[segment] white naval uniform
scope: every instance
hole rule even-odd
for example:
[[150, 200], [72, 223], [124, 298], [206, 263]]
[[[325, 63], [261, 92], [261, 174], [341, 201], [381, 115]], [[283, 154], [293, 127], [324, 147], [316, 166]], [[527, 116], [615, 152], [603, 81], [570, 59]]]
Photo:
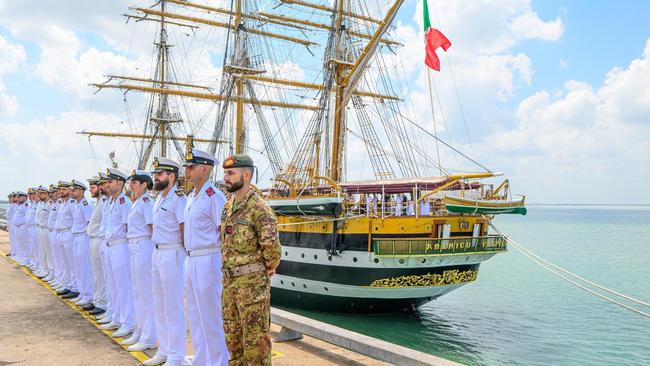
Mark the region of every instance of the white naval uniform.
[[395, 205], [395, 216], [402, 216], [402, 207], [403, 199], [401, 195], [398, 195], [395, 200], [396, 204]]
[[106, 315], [113, 320], [113, 315], [115, 291], [112, 287], [113, 284], [112, 271], [110, 267], [109, 256], [109, 248], [106, 244], [106, 236], [108, 229], [109, 214], [112, 204], [112, 198], [108, 197], [102, 208], [102, 216], [100, 224], [101, 230], [104, 236], [100, 250], [100, 255], [102, 262], [106, 293]]
[[420, 203], [420, 215], [425, 216], [431, 215], [430, 214], [430, 204], [428, 200], [422, 200]]
[[184, 242], [186, 256], [185, 261], [184, 277], [187, 308], [193, 350], [195, 357], [192, 365], [219, 366], [228, 364], [229, 355], [225, 341], [221, 309], [222, 279], [221, 246], [220, 231], [221, 215], [226, 199], [222, 192], [215, 187], [211, 182], [207, 181], [197, 192], [196, 187], [189, 195], [185, 209]]
[[21, 264], [26, 264], [27, 259], [25, 255], [26, 251], [26, 231], [25, 220], [26, 208], [24, 204], [17, 204], [16, 209], [14, 213], [14, 223], [16, 230], [16, 237], [18, 245], [16, 261]]
[[48, 219], [48, 226], [50, 230], [49, 236], [50, 240], [50, 245], [52, 252], [53, 265], [54, 271], [54, 275], [57, 284], [62, 284], [63, 274], [63, 267], [62, 260], [63, 262], [61, 251], [60, 244], [58, 240], [58, 234], [56, 230], [56, 222], [61, 210], [62, 204], [62, 199], [57, 199], [56, 203], [53, 203], [50, 209], [50, 213]]
[[113, 292], [112, 297], [112, 304], [113, 308], [112, 321], [120, 325], [120, 330], [132, 330], [135, 325], [133, 317], [133, 303], [131, 279], [130, 258], [127, 237], [127, 230], [128, 216], [131, 206], [131, 201], [122, 193], [114, 200], [112, 200], [108, 212], [106, 238], [108, 250], [108, 263], [111, 272], [109, 278], [111, 285], [109, 289]]
[[72, 232], [71, 230], [73, 222], [73, 213], [76, 202], [74, 199], [70, 198], [62, 203], [56, 222], [57, 236], [61, 250], [62, 256], [63, 278], [63, 283], [64, 287], [78, 293], [74, 272], [74, 242]]
[[134, 202], [128, 216], [128, 230], [127, 237], [129, 241], [129, 248], [131, 263], [132, 285], [136, 327], [134, 334], [141, 344], [155, 345], [157, 340], [153, 313], [152, 266], [153, 244], [151, 240], [152, 229], [149, 225], [153, 225], [153, 201], [149, 194], [146, 192]]
[[182, 363], [184, 359], [186, 346], [186, 327], [183, 300], [183, 268], [185, 256], [181, 240], [180, 224], [184, 222], [184, 211], [187, 197], [176, 195], [177, 188], [173, 185], [165, 197], [160, 193], [155, 202], [153, 209], [153, 227], [152, 240], [154, 244], [154, 249], [152, 261], [152, 283], [155, 325], [159, 343], [159, 347], [156, 355], [167, 357], [167, 361], [171, 363]]
[[9, 250], [11, 255], [14, 256], [17, 254], [17, 250], [15, 230], [13, 222], [13, 217], [15, 210], [16, 203], [11, 203], [7, 209], [6, 214], [6, 219], [9, 241], [10, 248]]
[[35, 217], [35, 209], [34, 211], [35, 203], [29, 199], [25, 204], [26, 208], [25, 215], [25, 221], [27, 240], [26, 255], [28, 259], [28, 263], [32, 265], [36, 265], [38, 264], [35, 257]]
[[407, 216], [415, 216], [415, 212], [414, 201], [408, 201], [406, 212]]
[[84, 196], [75, 206], [73, 216], [73, 223], [72, 230], [74, 241], [74, 264], [76, 283], [83, 303], [87, 303], [91, 302], [93, 296], [92, 277], [89, 253], [89, 245], [90, 239], [86, 232], [93, 210], [87, 199]]
[[49, 243], [49, 231], [48, 222], [49, 214], [52, 202], [48, 198], [48, 201], [41, 201], [37, 207], [36, 221], [38, 228], [38, 239], [40, 258], [39, 257], [42, 274], [49, 274], [52, 270], [52, 266], [51, 249]]
[[89, 248], [89, 254], [92, 277], [93, 296], [92, 303], [97, 307], [103, 309], [107, 308], [106, 299], [107, 295], [106, 290], [106, 282], [101, 255], [101, 246], [106, 247], [104, 244], [105, 238], [101, 226], [102, 216], [105, 204], [108, 199], [104, 196], [99, 196], [94, 208], [86, 231], [90, 239]]

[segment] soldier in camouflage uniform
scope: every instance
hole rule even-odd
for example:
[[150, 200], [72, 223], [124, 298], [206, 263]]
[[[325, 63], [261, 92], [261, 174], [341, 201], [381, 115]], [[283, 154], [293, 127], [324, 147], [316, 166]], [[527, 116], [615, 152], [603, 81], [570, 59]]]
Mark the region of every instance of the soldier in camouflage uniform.
[[230, 356], [229, 365], [271, 365], [271, 342], [269, 334], [270, 320], [270, 279], [279, 263], [281, 255], [281, 248], [276, 228], [276, 217], [268, 205], [250, 186], [254, 168], [252, 159], [248, 155], [239, 154], [227, 158], [223, 163], [225, 188], [231, 194], [222, 214], [222, 239], [223, 283], [222, 308], [226, 341]]

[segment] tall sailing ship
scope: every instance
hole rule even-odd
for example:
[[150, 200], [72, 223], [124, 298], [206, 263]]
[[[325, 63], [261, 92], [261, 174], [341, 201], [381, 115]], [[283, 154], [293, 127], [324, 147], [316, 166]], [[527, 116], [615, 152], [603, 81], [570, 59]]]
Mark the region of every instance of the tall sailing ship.
[[[496, 214], [525, 214], [524, 198], [513, 199], [507, 179], [496, 186], [492, 179], [502, 174], [487, 169], [441, 139], [436, 131], [443, 113], [435, 119], [432, 99], [430, 114], [416, 116], [400, 58], [400, 42], [392, 36], [394, 19], [404, 1], [329, 0], [320, 2], [297, 0], [239, 0], [202, 2], [179, 0], [160, 0], [149, 7], [134, 7], [126, 17], [132, 21], [156, 24], [155, 63], [149, 76], [108, 75], [108, 81], [91, 85], [100, 89], [112, 88], [143, 93], [148, 96], [146, 114], [137, 132], [112, 132], [82, 131], [86, 135], [130, 138], [135, 142], [138, 168], [148, 168], [154, 151], [163, 156], [176, 156], [167, 149], [172, 145], [180, 160], [189, 147], [198, 146], [221, 158], [233, 153], [253, 154], [262, 180], [256, 187], [276, 212], [280, 239], [283, 247], [282, 260], [272, 281], [272, 304], [282, 306], [336, 312], [372, 313], [398, 311], [414, 311], [417, 307], [477, 279], [480, 263], [507, 249], [505, 237], [489, 233], [489, 224]], [[194, 83], [192, 67], [184, 74], [178, 71], [178, 65], [189, 65], [196, 52], [179, 55], [184, 62], [174, 62], [170, 40], [171, 31], [223, 53], [223, 66], [216, 85]], [[447, 168], [440, 162], [446, 157], [463, 158], [478, 172], [463, 167]], [[212, 101], [199, 118], [191, 117], [198, 100]], [[207, 129], [209, 137], [194, 137]]]

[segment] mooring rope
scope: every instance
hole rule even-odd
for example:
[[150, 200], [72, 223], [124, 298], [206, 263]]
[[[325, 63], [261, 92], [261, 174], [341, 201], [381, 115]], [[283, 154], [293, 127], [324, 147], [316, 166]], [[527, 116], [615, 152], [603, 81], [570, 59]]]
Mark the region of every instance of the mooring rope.
[[585, 279], [548, 261], [532, 252], [508, 236], [504, 234], [491, 223], [489, 225], [500, 235], [504, 236], [511, 245], [521, 253], [543, 268], [568, 282], [584, 290], [605, 300], [645, 317], [650, 318], [650, 314], [629, 306], [609, 297], [599, 293], [569, 278], [551, 267], [553, 267], [575, 278], [608, 292], [649, 308], [650, 304], [607, 288]]

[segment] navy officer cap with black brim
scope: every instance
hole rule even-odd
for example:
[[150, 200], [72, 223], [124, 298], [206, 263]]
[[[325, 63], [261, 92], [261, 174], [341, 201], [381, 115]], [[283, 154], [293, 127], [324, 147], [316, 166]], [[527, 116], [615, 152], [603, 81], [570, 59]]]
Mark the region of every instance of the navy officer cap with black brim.
[[111, 168], [107, 168], [106, 175], [107, 175], [106, 180], [119, 180], [125, 183], [127, 179], [127, 175], [123, 172], [117, 169]]
[[192, 149], [186, 153], [185, 158], [185, 162], [182, 166], [189, 167], [197, 165], [202, 165], [215, 166], [217, 163], [217, 159], [213, 156], [206, 152], [198, 149]]
[[181, 167], [180, 164], [170, 159], [162, 157], [154, 157], [153, 164], [153, 168], [152, 173], [167, 172], [173, 172], [178, 173]]

